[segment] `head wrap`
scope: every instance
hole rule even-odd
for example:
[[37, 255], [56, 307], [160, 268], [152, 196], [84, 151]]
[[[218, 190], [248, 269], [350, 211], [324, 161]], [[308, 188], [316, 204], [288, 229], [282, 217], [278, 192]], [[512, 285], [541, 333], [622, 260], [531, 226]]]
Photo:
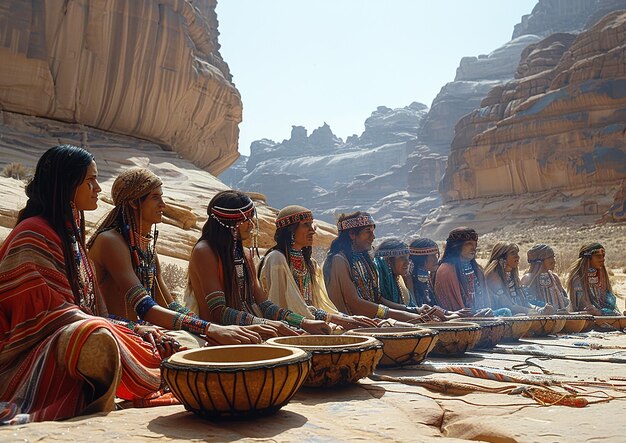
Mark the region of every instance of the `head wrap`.
[[406, 255], [409, 255], [410, 251], [406, 243], [399, 241], [393, 241], [391, 242], [383, 243], [378, 247], [374, 253], [375, 257], [394, 257]]
[[439, 254], [439, 248], [437, 244], [433, 240], [426, 238], [419, 238], [411, 242], [409, 249], [410, 251], [410, 255], [417, 256], [431, 255], [435, 254]]
[[599, 243], [596, 242], [592, 243], [586, 244], [582, 246], [579, 252], [579, 258], [586, 257], [591, 257], [594, 253], [602, 251], [604, 251], [604, 246]]
[[124, 204], [138, 199], [148, 194], [157, 187], [162, 185], [162, 180], [147, 168], [132, 167], [122, 172], [114, 181], [111, 191], [111, 195], [115, 206], [118, 207]]
[[340, 232], [356, 228], [370, 226], [376, 226], [373, 218], [370, 214], [365, 212], [361, 212], [360, 214], [351, 216], [337, 222], [337, 227]]
[[277, 229], [278, 229], [294, 224], [296, 224], [302, 221], [313, 221], [313, 216], [312, 212], [308, 209], [304, 207], [296, 205], [291, 205], [282, 209], [278, 214], [275, 223]]
[[234, 226], [228, 226], [223, 223], [228, 222], [232, 222], [237, 225], [244, 221], [251, 220], [255, 213], [255, 206], [252, 200], [248, 196], [244, 195], [245, 199], [243, 206], [235, 208], [229, 208], [216, 206], [208, 207], [207, 210], [209, 216], [215, 219], [223, 226], [231, 228]]
[[461, 227], [454, 229], [450, 232], [448, 237], [446, 241], [447, 245], [452, 244], [463, 243], [467, 241], [478, 241], [478, 235], [474, 229], [466, 227]]
[[543, 262], [544, 260], [554, 256], [554, 251], [549, 245], [543, 244], [537, 244], [528, 250], [527, 255], [527, 259], [529, 264]]

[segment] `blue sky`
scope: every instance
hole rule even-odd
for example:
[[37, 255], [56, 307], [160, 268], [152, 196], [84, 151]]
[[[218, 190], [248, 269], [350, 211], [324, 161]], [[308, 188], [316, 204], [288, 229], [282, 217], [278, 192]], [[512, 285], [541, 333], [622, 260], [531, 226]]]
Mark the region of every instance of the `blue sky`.
[[520, 21], [522, 15], [530, 13], [538, 0], [378, 0], [219, 0], [217, 8], [222, 56], [229, 65], [244, 104], [243, 121], [240, 125], [239, 153], [248, 154], [250, 142], [265, 137], [278, 141], [289, 138], [292, 125], [303, 125], [310, 131], [327, 122], [335, 134], [343, 138], [364, 131], [363, 122], [378, 106], [403, 107], [416, 100], [429, 106], [443, 85], [453, 80], [460, 60], [464, 56], [476, 56], [489, 53], [511, 39], [514, 25]]

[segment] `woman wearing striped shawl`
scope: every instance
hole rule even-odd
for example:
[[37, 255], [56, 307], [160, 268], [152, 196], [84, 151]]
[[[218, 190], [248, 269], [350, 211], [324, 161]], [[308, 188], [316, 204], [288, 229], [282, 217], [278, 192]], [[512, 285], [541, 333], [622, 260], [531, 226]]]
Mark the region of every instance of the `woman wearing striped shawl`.
[[96, 286], [92, 268], [85, 252], [83, 211], [96, 209], [99, 189], [97, 171], [93, 156], [83, 149], [63, 144], [48, 150], [38, 162], [34, 177], [26, 188], [27, 204], [18, 217], [18, 222], [0, 249], [0, 403], [0, 420], [3, 424], [63, 419], [79, 415], [113, 410], [115, 396], [130, 400], [137, 400], [154, 393], [161, 387], [159, 368], [161, 359], [156, 349], [126, 327], [120, 326], [97, 316], [107, 314]]

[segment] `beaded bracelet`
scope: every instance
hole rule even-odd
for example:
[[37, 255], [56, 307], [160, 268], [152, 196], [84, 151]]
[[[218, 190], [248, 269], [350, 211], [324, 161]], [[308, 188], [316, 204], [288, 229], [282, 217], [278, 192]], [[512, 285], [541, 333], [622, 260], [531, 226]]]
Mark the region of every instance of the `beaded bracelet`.
[[377, 309], [376, 318], [384, 319], [387, 318], [389, 311], [389, 307], [386, 306], [382, 304], [379, 304]]

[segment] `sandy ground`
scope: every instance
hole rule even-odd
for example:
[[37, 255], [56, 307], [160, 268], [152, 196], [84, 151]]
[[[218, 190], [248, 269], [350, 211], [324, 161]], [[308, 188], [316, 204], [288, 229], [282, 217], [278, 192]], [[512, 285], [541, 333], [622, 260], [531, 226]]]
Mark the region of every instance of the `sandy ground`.
[[[626, 379], [623, 365], [626, 361], [626, 335], [620, 332], [606, 333], [591, 333], [566, 336], [526, 339], [518, 343], [498, 346], [495, 352], [471, 352], [461, 358], [429, 359], [425, 363], [471, 364], [486, 368], [512, 370], [517, 377], [531, 378], [541, 376], [569, 387], [591, 403], [586, 407], [544, 406], [519, 394], [477, 392], [454, 396], [395, 381], [387, 382], [366, 379], [355, 385], [343, 389], [321, 390], [301, 390], [290, 403], [273, 416], [248, 421], [226, 422], [209, 422], [185, 411], [182, 405], [141, 409], [131, 409], [59, 422], [37, 423], [0, 429], [0, 441], [235, 441], [311, 441], [315, 442], [355, 440], [368, 441], [454, 441], [464, 440], [500, 442], [623, 442], [623, 420], [626, 413]], [[421, 381], [445, 380], [479, 388], [512, 388], [530, 386], [517, 380], [500, 382], [456, 374], [431, 372], [412, 367], [407, 369], [379, 370], [376, 374], [417, 378]], [[534, 352], [548, 353], [549, 357], [541, 358], [530, 356]], [[587, 344], [594, 344], [598, 349], [590, 349]]]

